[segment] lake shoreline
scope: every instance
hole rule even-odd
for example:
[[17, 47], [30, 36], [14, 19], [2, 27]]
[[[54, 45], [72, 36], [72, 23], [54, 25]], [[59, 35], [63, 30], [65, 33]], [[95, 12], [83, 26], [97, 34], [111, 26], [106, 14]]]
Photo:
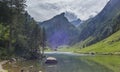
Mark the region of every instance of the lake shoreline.
[[[69, 61], [68, 60], [71, 60], [72, 56], [74, 60], [74, 57], [76, 57], [81, 60], [85, 60], [83, 59], [89, 60], [93, 60], [93, 62], [96, 57], [98, 59], [98, 61], [95, 61], [96, 62], [102, 65], [104, 65], [104, 63], [101, 63], [101, 60], [107, 59], [105, 58], [108, 57], [108, 58], [111, 57], [120, 57], [116, 55], [102, 55], [98, 54], [100, 55], [96, 54], [83, 54], [71, 52], [59, 52], [53, 51], [55, 52], [45, 52], [45, 55], [49, 57], [49, 56], [56, 57], [59, 61], [60, 63], [61, 61], [59, 59], [63, 60], [62, 64], [63, 62], [64, 64], [64, 62], [68, 64]], [[31, 62], [30, 60], [30, 63], [27, 61], [28, 63], [22, 61], [20, 62], [16, 62], [18, 63], [13, 66], [10, 65], [12, 64], [8, 65], [4, 63], [3, 62], [1, 66], [4, 65], [4, 68], [4, 69], [3, 68], [3, 67], [1, 68], [4, 70], [5, 69], [7, 70], [11, 70], [12, 72], [21, 71], [19, 70], [24, 69], [26, 71], [31, 69], [29, 67], [33, 66], [31, 67], [35, 68], [36, 64], [35, 65], [31, 64], [29, 64], [37, 61], [35, 61]], [[63, 56], [67, 56], [69, 58], [67, 60], [65, 59], [65, 61], [62, 59], [66, 58], [66, 57]], [[40, 68], [39, 71], [43, 71], [42, 70], [42, 66], [39, 66], [39, 68], [41, 67], [41, 70]], [[100, 59], [100, 62], [99, 62], [99, 59], [97, 57], [101, 58]], [[9, 72], [7, 71], [2, 71], [3, 72]], [[18, 67], [13, 67], [16, 66]], [[22, 64], [20, 63], [22, 62]], [[60, 58], [59, 57], [60, 55]], [[103, 59], [102, 58], [103, 56]], [[24, 64], [26, 65], [23, 65]]]
[[120, 55], [120, 52], [78, 52], [74, 51], [76, 52], [72, 51], [47, 51], [49, 52], [46, 51], [45, 53], [61, 53], [70, 54], [74, 54], [87, 55]]
[[51, 51], [47, 52], [47, 51], [44, 53], [53, 53], [66, 54], [70, 54], [83, 55], [120, 55], [120, 52], [80, 52], [68, 51]]
[[77, 53], [81, 54], [85, 54], [98, 55], [120, 55], [120, 52], [74, 52]]

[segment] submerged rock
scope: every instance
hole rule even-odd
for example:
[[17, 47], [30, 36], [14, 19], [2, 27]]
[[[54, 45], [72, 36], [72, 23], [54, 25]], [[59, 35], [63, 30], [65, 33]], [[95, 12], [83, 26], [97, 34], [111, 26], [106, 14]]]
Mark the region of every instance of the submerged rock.
[[48, 57], [45, 62], [47, 64], [57, 64], [57, 59], [53, 57]]

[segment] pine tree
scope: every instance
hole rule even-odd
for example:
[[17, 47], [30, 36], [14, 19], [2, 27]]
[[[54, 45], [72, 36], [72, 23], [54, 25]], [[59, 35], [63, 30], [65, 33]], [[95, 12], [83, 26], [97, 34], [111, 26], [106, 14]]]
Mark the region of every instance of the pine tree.
[[10, 34], [9, 43], [9, 49], [8, 50], [10, 53], [11, 55], [12, 51], [10, 50], [13, 50], [13, 41], [14, 39], [13, 38], [17, 37], [14, 35], [18, 35], [16, 34], [17, 32], [16, 31], [16, 27], [18, 22], [18, 18], [20, 14], [24, 11], [25, 3], [24, 5], [25, 1], [26, 0], [8, 0], [8, 5], [10, 8], [10, 13], [11, 17], [9, 18], [11, 18], [10, 23], [9, 27], [10, 25], [10, 32], [9, 36]]
[[44, 52], [46, 45], [46, 35], [45, 28], [40, 28], [42, 29], [41, 34], [41, 47], [42, 47], [41, 52], [42, 58], [44, 56]]

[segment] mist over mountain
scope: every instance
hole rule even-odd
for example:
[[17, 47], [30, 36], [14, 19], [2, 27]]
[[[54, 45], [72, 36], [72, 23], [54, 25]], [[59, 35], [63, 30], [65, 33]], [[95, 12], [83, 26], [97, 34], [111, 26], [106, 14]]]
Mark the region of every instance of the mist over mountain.
[[78, 19], [77, 15], [75, 13], [66, 11], [65, 14], [65, 16], [68, 20], [70, 22], [74, 21]]
[[66, 11], [65, 14], [65, 16], [71, 24], [72, 24], [76, 27], [78, 27], [82, 22], [77, 16], [75, 13]]
[[33, 18], [34, 17], [36, 21], [43, 21], [48, 20], [57, 15], [63, 12], [66, 12], [75, 13], [75, 15], [78, 15], [76, 16], [82, 20], [85, 20], [89, 18], [90, 15], [95, 16], [101, 11], [108, 1], [109, 0], [98, 0], [100, 1], [96, 0], [85, 0], [87, 1], [81, 0], [34, 0], [34, 2], [31, 0], [27, 0], [27, 4], [28, 6], [26, 8], [28, 12], [29, 14], [30, 12], [30, 16], [31, 14]]

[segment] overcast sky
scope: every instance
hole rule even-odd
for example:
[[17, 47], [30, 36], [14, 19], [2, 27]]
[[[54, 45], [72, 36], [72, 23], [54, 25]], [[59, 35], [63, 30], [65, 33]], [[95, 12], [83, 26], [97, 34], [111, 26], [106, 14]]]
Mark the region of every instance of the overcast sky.
[[[84, 20], [88, 19], [90, 16], [94, 16], [101, 11], [108, 1], [109, 0], [27, 0], [26, 5], [27, 3], [27, 8], [26, 8], [29, 14], [37, 21], [44, 21], [49, 19], [55, 16], [56, 15], [61, 14], [59, 13], [66, 12], [67, 10], [67, 14], [69, 12], [76, 15], [76, 17], [81, 19]], [[71, 17], [68, 19], [72, 20]]]

